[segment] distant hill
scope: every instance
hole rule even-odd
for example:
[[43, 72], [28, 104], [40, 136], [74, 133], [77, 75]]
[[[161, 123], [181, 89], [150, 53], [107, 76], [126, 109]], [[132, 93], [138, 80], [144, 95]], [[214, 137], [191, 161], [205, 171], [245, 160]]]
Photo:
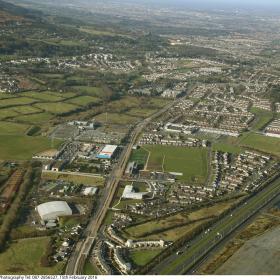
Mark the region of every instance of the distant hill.
[[3, 15], [6, 14], [6, 16], [9, 16], [13, 18], [15, 17], [26, 18], [37, 18], [41, 16], [42, 15], [40, 12], [32, 10], [17, 6], [7, 2], [0, 0], [0, 11]]

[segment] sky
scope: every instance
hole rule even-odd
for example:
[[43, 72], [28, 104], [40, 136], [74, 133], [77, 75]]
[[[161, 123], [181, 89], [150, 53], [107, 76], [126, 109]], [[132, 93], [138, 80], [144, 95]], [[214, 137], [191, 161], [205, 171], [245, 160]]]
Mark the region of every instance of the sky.
[[269, 9], [280, 8], [280, 0], [125, 0], [128, 2], [136, 2], [151, 3], [153, 2], [157, 4], [180, 5], [199, 8], [213, 8], [217, 9], [230, 8], [236, 8]]

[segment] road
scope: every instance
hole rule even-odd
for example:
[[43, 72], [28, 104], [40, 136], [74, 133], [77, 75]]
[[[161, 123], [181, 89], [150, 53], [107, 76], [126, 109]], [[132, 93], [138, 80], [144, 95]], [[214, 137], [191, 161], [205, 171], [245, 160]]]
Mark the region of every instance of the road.
[[134, 129], [130, 132], [129, 137], [129, 143], [124, 148], [121, 154], [118, 162], [113, 169], [106, 183], [106, 185], [101, 195], [95, 214], [91, 219], [84, 233], [85, 238], [81, 240], [77, 243], [75, 248], [68, 261], [65, 271], [65, 275], [76, 275], [83, 274], [83, 268], [86, 260], [90, 252], [98, 233], [99, 229], [100, 228], [112, 201], [117, 188], [120, 181], [124, 172], [130, 156], [132, 149], [141, 133], [146, 126], [154, 119], [158, 117], [164, 113], [177, 103], [181, 101], [184, 97], [176, 100], [166, 106], [151, 116], [142, 121], [135, 125]]
[[268, 185], [261, 191], [248, 199], [246, 203], [236, 208], [227, 215], [212, 226], [207, 234], [204, 231], [193, 240], [189, 244], [188, 248], [185, 246], [179, 249], [177, 249], [184, 253], [178, 256], [175, 252], [151, 270], [150, 274], [164, 274], [177, 275], [189, 273], [194, 266], [233, 232], [259, 211], [277, 196], [280, 194], [280, 178], [278, 178]]

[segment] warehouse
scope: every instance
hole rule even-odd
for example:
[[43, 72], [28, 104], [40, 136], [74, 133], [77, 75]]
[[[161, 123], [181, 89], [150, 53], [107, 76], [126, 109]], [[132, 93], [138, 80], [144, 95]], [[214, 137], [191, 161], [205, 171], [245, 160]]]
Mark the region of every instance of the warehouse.
[[119, 146], [113, 145], [106, 145], [97, 156], [97, 158], [102, 159], [111, 159], [116, 151], [118, 147]]
[[55, 220], [60, 217], [64, 216], [68, 216], [72, 215], [72, 211], [67, 202], [63, 201], [51, 201], [53, 202], [49, 202], [38, 205], [36, 208], [37, 211], [43, 221]]
[[149, 193], [147, 192], [135, 192], [134, 187], [131, 185], [127, 185], [124, 190], [122, 196], [122, 198], [129, 199], [142, 200], [145, 195]]

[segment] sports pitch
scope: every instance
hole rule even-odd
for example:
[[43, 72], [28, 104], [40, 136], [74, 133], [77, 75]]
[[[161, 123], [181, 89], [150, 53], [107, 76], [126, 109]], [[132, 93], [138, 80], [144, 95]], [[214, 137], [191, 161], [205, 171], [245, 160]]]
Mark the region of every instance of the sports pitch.
[[208, 152], [206, 148], [198, 148], [176, 147], [156, 145], [147, 145], [143, 148], [150, 152], [148, 159], [147, 169], [150, 171], [175, 172], [183, 173], [183, 176], [178, 176], [178, 179], [187, 183], [192, 184], [202, 184], [206, 182], [208, 171]]

